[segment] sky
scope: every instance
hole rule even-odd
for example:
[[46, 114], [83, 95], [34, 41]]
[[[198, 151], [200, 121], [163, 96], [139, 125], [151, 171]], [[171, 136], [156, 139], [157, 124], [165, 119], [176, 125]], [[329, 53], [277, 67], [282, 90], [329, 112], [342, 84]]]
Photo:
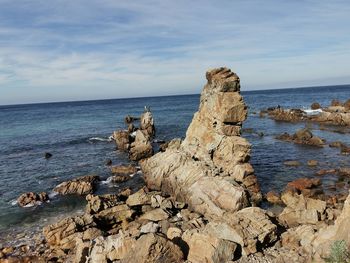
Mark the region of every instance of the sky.
[[222, 0], [218, 1], [180, 0], [131, 0], [0, 0], [0, 105], [40, 102], [152, 96], [201, 93], [207, 69], [226, 65], [240, 76], [242, 90], [249, 90], [344, 84], [350, 83], [350, 2], [333, 0]]

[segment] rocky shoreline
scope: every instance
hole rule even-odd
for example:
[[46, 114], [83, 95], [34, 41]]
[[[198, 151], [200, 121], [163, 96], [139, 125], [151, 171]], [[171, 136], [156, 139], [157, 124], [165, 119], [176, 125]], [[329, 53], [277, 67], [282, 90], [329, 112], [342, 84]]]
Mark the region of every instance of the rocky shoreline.
[[[60, 194], [76, 194], [86, 196], [87, 203], [84, 214], [66, 218], [43, 228], [43, 239], [38, 239], [35, 246], [1, 248], [0, 262], [194, 262], [321, 262], [330, 255], [332, 244], [336, 241], [349, 242], [349, 230], [347, 224], [350, 214], [350, 196], [328, 196], [318, 189], [321, 183], [319, 179], [301, 178], [289, 183], [282, 193], [270, 192], [263, 198], [253, 167], [249, 161], [252, 147], [247, 140], [241, 137], [242, 124], [247, 119], [247, 107], [240, 93], [240, 78], [228, 68], [219, 68], [206, 72], [207, 83], [201, 94], [199, 109], [195, 114], [184, 139], [176, 139], [158, 146], [160, 151], [155, 154], [154, 136], [156, 132], [152, 114], [147, 107], [140, 118], [140, 124], [138, 128], [133, 124], [139, 119], [128, 115], [125, 121], [129, 129], [114, 132], [113, 137], [119, 150], [128, 152], [130, 160], [139, 162], [140, 170], [133, 166], [110, 166], [114, 174], [110, 179], [118, 183], [129, 180], [133, 174], [142, 173], [146, 184], [140, 190], [124, 189], [116, 194], [93, 195], [99, 177], [95, 175], [84, 176], [60, 184], [53, 190]], [[306, 130], [301, 130], [292, 135], [283, 135], [280, 139], [290, 142], [324, 147], [325, 141]], [[304, 121], [307, 117], [300, 111], [287, 112], [279, 108], [267, 111], [268, 116], [277, 120]], [[34, 205], [47, 201], [45, 194], [27, 193], [19, 198], [18, 203], [23, 206]], [[346, 125], [347, 108], [344, 103], [342, 112], [327, 112], [326, 123], [331, 123], [330, 119], [341, 114], [342, 121], [332, 121], [341, 125]], [[282, 211], [277, 213], [258, 207], [263, 199], [282, 207]], [[344, 168], [333, 171], [342, 176], [348, 176], [350, 172]], [[324, 116], [316, 121], [324, 120]]]

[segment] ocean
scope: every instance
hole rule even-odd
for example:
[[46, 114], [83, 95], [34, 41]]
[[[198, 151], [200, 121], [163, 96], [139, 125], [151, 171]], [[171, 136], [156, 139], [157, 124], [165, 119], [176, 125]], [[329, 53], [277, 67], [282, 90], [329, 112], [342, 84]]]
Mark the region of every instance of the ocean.
[[[70, 102], [0, 106], [0, 243], [11, 234], [40, 231], [44, 225], [66, 216], [82, 212], [85, 205], [84, 197], [54, 195], [52, 189], [59, 183], [82, 175], [97, 174], [105, 181], [111, 175], [109, 167], [105, 165], [106, 160], [111, 159], [114, 165], [129, 163], [127, 155], [117, 150], [114, 143], [107, 140], [114, 130], [125, 129], [124, 119], [126, 115], [138, 116], [143, 112], [144, 106], [149, 106], [153, 113], [157, 132], [156, 139], [165, 141], [177, 137], [184, 137], [187, 128], [199, 104], [199, 95], [174, 96]], [[271, 190], [281, 191], [289, 181], [302, 177], [314, 177], [315, 172], [323, 168], [336, 168], [350, 165], [350, 157], [340, 155], [339, 149], [330, 147], [318, 148], [302, 146], [276, 140], [275, 136], [284, 132], [294, 133], [297, 129], [305, 127], [305, 123], [294, 124], [279, 122], [259, 117], [259, 111], [264, 108], [280, 105], [284, 107], [309, 109], [312, 102], [318, 102], [323, 106], [329, 105], [332, 99], [346, 100], [350, 98], [350, 85], [318, 87], [258, 91], [241, 91], [245, 101], [249, 108], [249, 116], [243, 127], [243, 137], [247, 138], [252, 145], [252, 155], [251, 160], [263, 192], [265, 193]], [[21, 208], [17, 206], [16, 200], [19, 195], [28, 191], [49, 192], [52, 201], [37, 207]], [[339, 140], [350, 145], [350, 135], [341, 131], [334, 132], [320, 129], [318, 125], [311, 125], [313, 133], [331, 142]], [[102, 181], [96, 193], [113, 193], [126, 186], [139, 187], [142, 183], [142, 177], [136, 176], [130, 181], [121, 185], [112, 185]], [[300, 167], [287, 167], [282, 163], [287, 160], [299, 160], [304, 164]], [[337, 179], [330, 175], [322, 178], [324, 187], [334, 185]], [[311, 159], [319, 160], [320, 164], [315, 168], [307, 167], [306, 162]], [[50, 152], [53, 156], [48, 160], [44, 158], [44, 152]]]

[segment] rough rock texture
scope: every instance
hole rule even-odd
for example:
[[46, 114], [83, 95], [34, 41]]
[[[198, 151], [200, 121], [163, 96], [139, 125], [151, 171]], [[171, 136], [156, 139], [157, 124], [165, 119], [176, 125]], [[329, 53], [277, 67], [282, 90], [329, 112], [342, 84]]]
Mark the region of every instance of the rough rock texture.
[[113, 166], [111, 167], [111, 171], [113, 174], [122, 175], [128, 175], [135, 174], [137, 172], [137, 168], [135, 166], [129, 165], [127, 166], [119, 165], [117, 166]]
[[153, 155], [153, 150], [151, 142], [151, 138], [148, 134], [148, 130], [137, 130], [136, 133], [135, 140], [131, 145], [129, 154], [129, 158], [134, 161], [137, 161], [142, 159], [147, 158]]
[[129, 149], [130, 145], [130, 141], [129, 132], [124, 130], [119, 130], [121, 131], [115, 131], [113, 134], [113, 138], [115, 141], [118, 149], [122, 151], [126, 151]]
[[94, 192], [95, 188], [95, 183], [99, 180], [99, 176], [95, 175], [89, 175], [85, 176], [82, 176], [66, 182], [64, 182], [56, 186], [54, 189], [55, 192], [65, 195], [66, 194], [73, 194], [84, 195], [89, 194]]
[[156, 129], [155, 131], [154, 120], [152, 114], [150, 111], [145, 111], [141, 116], [140, 125], [140, 129], [144, 131], [149, 137], [154, 137], [155, 135]]
[[322, 147], [325, 145], [325, 141], [319, 137], [312, 134], [310, 130], [306, 129], [300, 129], [302, 130], [298, 130], [295, 134], [291, 135], [287, 133], [285, 133], [276, 137], [276, 139], [277, 139], [289, 142], [293, 142], [297, 144], [300, 144], [313, 146]]
[[195, 115], [187, 131], [185, 140], [180, 144], [169, 146], [166, 151], [141, 162], [141, 167], [144, 173], [146, 182], [150, 189], [160, 190], [173, 196], [178, 200], [186, 202], [192, 209], [210, 218], [221, 217], [226, 211], [235, 212], [247, 206], [250, 202], [254, 203], [260, 200], [261, 196], [255, 177], [249, 177], [255, 172], [248, 162], [250, 155], [250, 145], [245, 139], [240, 137], [241, 126], [247, 115], [247, 108], [239, 92], [240, 85], [238, 76], [226, 68], [219, 68], [207, 72], [206, 76], [208, 81], [201, 95], [199, 111]]
[[22, 207], [39, 205], [44, 202], [50, 201], [48, 196], [47, 193], [43, 192], [39, 194], [32, 192], [27, 192], [29, 193], [25, 193], [19, 196], [17, 200], [18, 205]]

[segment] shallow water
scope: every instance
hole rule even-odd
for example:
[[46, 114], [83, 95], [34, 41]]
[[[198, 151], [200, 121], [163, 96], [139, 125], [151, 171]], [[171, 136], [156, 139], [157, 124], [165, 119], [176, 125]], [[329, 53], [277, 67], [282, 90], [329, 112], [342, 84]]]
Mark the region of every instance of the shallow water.
[[[184, 137], [186, 129], [198, 107], [199, 95], [189, 95], [187, 96], [178, 96], [78, 102], [40, 104], [9, 106], [0, 106], [0, 236], [25, 229], [39, 228], [47, 222], [60, 216], [72, 214], [83, 209], [85, 202], [83, 198], [55, 196], [50, 203], [38, 207], [26, 208], [19, 208], [14, 202], [21, 193], [30, 191], [49, 192], [60, 182], [87, 174], [98, 174], [104, 180], [111, 175], [109, 169], [105, 164], [106, 159], [112, 159], [114, 165], [128, 163], [127, 154], [116, 151], [114, 144], [107, 141], [113, 130], [124, 128], [124, 117], [128, 114], [137, 116], [141, 114], [145, 105], [150, 106], [154, 114], [157, 132], [157, 139], [168, 140], [177, 137]], [[252, 144], [252, 161], [263, 192], [271, 190], [280, 190], [290, 181], [299, 177], [311, 177], [321, 168], [336, 168], [340, 166], [350, 166], [350, 157], [340, 155], [339, 149], [326, 147], [322, 149], [283, 142], [273, 139], [277, 135], [284, 132], [294, 133], [298, 128], [306, 127], [304, 123], [293, 124], [273, 121], [267, 118], [260, 118], [258, 113], [263, 108], [279, 105], [291, 108], [307, 108], [315, 101], [327, 106], [332, 99], [347, 100], [350, 96], [350, 86], [332, 87], [293, 89], [266, 91], [242, 92], [249, 109], [249, 116], [243, 127], [249, 131], [250, 127], [256, 132], [263, 132], [265, 136], [261, 137], [255, 133], [246, 132], [242, 133]], [[312, 131], [329, 142], [337, 140], [350, 144], [349, 134], [344, 134], [321, 130], [315, 124]], [[126, 185], [116, 186], [101, 183], [97, 193], [115, 192]], [[286, 160], [299, 160], [304, 164], [300, 167], [287, 167], [282, 164]], [[317, 159], [321, 164], [316, 168], [311, 168], [306, 165], [308, 159]], [[334, 184], [337, 178], [331, 175], [323, 178], [325, 186]], [[137, 186], [143, 182], [138, 174], [127, 185]], [[43, 157], [45, 152], [53, 153], [53, 157], [47, 160]]]

